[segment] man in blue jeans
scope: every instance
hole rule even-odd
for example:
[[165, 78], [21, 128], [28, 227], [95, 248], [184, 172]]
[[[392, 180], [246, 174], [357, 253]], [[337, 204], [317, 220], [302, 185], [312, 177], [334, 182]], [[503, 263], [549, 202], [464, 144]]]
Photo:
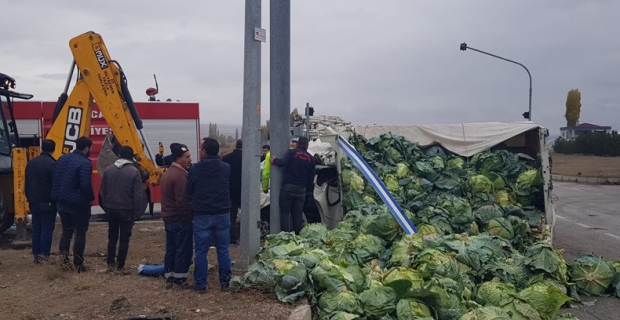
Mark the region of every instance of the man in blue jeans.
[[164, 261], [166, 285], [166, 289], [182, 289], [191, 288], [187, 281], [188, 271], [191, 264], [193, 253], [193, 218], [191, 205], [186, 190], [187, 186], [188, 170], [191, 164], [191, 157], [189, 149], [184, 145], [176, 144], [172, 149], [173, 161], [162, 178], [161, 185], [161, 215], [164, 222], [166, 237], [166, 249]]
[[34, 257], [34, 262], [38, 264], [49, 259], [56, 219], [57, 214], [56, 205], [51, 198], [52, 185], [56, 166], [56, 161], [52, 155], [55, 149], [55, 141], [47, 139], [42, 142], [42, 153], [28, 162], [25, 173], [25, 194], [29, 203], [30, 210], [32, 214], [32, 250]]
[[201, 294], [206, 293], [207, 281], [207, 256], [210, 246], [210, 239], [214, 234], [219, 267], [219, 280], [222, 291], [228, 289], [231, 276], [231, 261], [229, 252], [231, 223], [230, 218], [231, 203], [229, 191], [230, 165], [224, 162], [218, 157], [219, 147], [217, 140], [210, 138], [205, 138], [200, 153], [201, 161], [190, 168], [188, 178], [187, 192], [191, 202], [194, 220], [195, 257], [194, 264], [195, 268], [194, 272], [195, 290]]

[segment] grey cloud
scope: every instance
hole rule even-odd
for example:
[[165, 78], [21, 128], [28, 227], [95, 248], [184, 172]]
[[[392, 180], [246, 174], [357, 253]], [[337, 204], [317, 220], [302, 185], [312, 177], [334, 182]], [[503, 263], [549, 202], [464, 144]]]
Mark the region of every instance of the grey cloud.
[[[301, 108], [309, 101], [320, 114], [333, 114], [358, 123], [441, 123], [521, 120], [521, 113], [527, 109], [528, 77], [521, 67], [475, 52], [458, 50], [457, 45], [464, 41], [473, 47], [521, 62], [529, 68], [533, 77], [533, 116], [535, 121], [557, 132], [564, 123], [564, 105], [568, 89], [579, 88], [582, 93], [582, 121], [620, 127], [620, 99], [618, 95], [620, 67], [620, 45], [615, 38], [620, 30], [616, 15], [620, 10], [618, 1], [534, 0], [503, 2], [489, 0], [470, 2], [366, 1], [292, 1], [291, 28], [291, 107]], [[37, 99], [55, 100], [62, 89], [71, 58], [67, 41], [76, 35], [91, 30], [101, 33], [113, 58], [119, 61], [127, 74], [134, 99], [146, 101], [145, 89], [153, 85], [153, 73], [157, 74], [162, 100], [169, 98], [200, 102], [203, 122], [241, 124], [242, 105], [244, 1], [130, 1], [112, 0], [101, 6], [94, 2], [25, 0], [12, 3], [4, 17], [13, 28], [2, 36], [3, 71], [18, 79], [21, 90], [34, 93]], [[262, 48], [262, 91], [263, 121], [269, 117], [269, 38]], [[269, 1], [263, 1], [263, 27], [269, 31]], [[28, 12], [28, 19], [23, 19], [23, 12]]]

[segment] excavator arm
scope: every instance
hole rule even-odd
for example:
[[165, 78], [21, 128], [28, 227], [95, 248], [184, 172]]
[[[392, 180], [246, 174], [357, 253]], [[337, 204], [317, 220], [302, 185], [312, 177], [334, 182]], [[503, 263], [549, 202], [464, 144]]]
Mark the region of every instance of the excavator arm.
[[[73, 151], [76, 147], [76, 140], [84, 135], [89, 138], [93, 99], [113, 133], [107, 136], [101, 151], [99, 159], [106, 158], [109, 164], [110, 159], [115, 159], [115, 154], [110, 150], [116, 150], [120, 145], [132, 147], [138, 164], [142, 170], [148, 172], [149, 176], [148, 182], [153, 186], [158, 185], [164, 170], [157, 166], [145, 135], [142, 130], [143, 126], [127, 86], [127, 79], [120, 65], [115, 61], [111, 59], [101, 35], [94, 32], [87, 32], [70, 40], [69, 44], [74, 60], [68, 77], [66, 86], [57, 103], [51, 128], [46, 137], [56, 142], [55, 158]], [[77, 81], [71, 92], [66, 95], [76, 66], [78, 71]]]

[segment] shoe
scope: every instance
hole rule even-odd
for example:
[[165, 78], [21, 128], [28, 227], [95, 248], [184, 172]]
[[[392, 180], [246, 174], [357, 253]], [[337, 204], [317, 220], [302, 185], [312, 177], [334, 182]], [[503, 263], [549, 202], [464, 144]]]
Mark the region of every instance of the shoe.
[[195, 287], [194, 290], [199, 294], [206, 294], [206, 288], [201, 288]]
[[225, 283], [221, 284], [221, 290], [224, 291], [230, 291], [229, 283]]
[[174, 283], [172, 282], [166, 282], [165, 289], [168, 290], [172, 289], [174, 285]]
[[116, 265], [114, 264], [108, 264], [107, 267], [107, 272], [111, 272], [110, 273], [115, 271], [116, 269]]
[[129, 270], [124, 269], [124, 267], [119, 267], [121, 268], [117, 268], [114, 272], [121, 275], [128, 275], [132, 272]]
[[173, 287], [172, 289], [176, 291], [191, 289], [192, 287], [192, 285], [187, 282], [184, 282], [180, 284], [174, 283], [173, 282]]
[[79, 273], [85, 272], [89, 271], [89, 268], [87, 266], [83, 265], [78, 265], [74, 266], [75, 271], [77, 271]]

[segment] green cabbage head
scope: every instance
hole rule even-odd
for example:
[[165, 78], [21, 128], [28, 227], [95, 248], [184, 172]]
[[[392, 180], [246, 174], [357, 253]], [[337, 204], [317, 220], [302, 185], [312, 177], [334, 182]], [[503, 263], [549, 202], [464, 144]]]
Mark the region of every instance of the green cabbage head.
[[486, 176], [482, 175], [476, 175], [472, 177], [471, 177], [469, 181], [471, 187], [473, 192], [476, 193], [483, 193], [490, 194], [493, 189], [494, 185]]

